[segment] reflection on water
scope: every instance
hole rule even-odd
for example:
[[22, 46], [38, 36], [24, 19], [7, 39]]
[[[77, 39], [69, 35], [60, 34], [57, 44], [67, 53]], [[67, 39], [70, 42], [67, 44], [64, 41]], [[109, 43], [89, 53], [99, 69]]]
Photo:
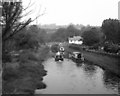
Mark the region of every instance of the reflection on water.
[[104, 71], [103, 77], [104, 81], [104, 83], [108, 89], [112, 89], [117, 91], [118, 89], [119, 87], [120, 89], [120, 77], [119, 79], [116, 75], [115, 77], [115, 74], [114, 74], [109, 71]]
[[86, 75], [90, 77], [94, 76], [94, 73], [95, 75], [98, 67], [94, 66], [96, 65], [89, 64], [85, 64], [84, 68], [83, 66], [84, 69], [83, 69]]
[[107, 71], [102, 70], [100, 67], [91, 64], [85, 63], [76, 63], [69, 59], [66, 59], [62, 62], [55, 62], [53, 58], [51, 58], [44, 62], [45, 69], [46, 69], [48, 73], [47, 74], [44, 78], [44, 81], [48, 88], [40, 90], [36, 90], [36, 94], [42, 93], [43, 94], [118, 94], [118, 80], [119, 78], [111, 73], [110, 73]]
[[80, 67], [84, 64], [82, 63], [76, 63], [77, 68], [78, 67]]

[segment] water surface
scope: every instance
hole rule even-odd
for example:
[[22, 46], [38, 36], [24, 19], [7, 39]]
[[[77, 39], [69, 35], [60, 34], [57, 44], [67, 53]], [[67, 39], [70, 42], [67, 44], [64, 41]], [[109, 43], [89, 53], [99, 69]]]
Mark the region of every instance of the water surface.
[[44, 81], [48, 88], [40, 90], [36, 90], [36, 94], [118, 94], [118, 87], [120, 78], [119, 78], [114, 74], [108, 71], [105, 71], [99, 67], [98, 66], [87, 63], [76, 63], [69, 59], [66, 59], [62, 62], [56, 62], [55, 63], [54, 58], [50, 58], [42, 64], [45, 66], [45, 70], [47, 70], [47, 74], [44, 78], [43, 83]]

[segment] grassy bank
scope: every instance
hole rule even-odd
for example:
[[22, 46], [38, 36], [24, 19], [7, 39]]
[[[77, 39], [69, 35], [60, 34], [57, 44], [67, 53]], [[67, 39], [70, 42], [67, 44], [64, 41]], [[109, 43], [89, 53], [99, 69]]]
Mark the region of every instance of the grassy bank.
[[3, 94], [34, 94], [34, 90], [37, 89], [41, 89], [46, 87], [46, 85], [42, 82], [43, 78], [47, 73], [46, 74], [46, 70], [44, 70], [44, 65], [43, 67], [42, 63], [45, 59], [46, 58], [49, 51], [49, 48], [45, 46], [40, 48], [38, 49], [40, 50], [35, 51], [29, 50], [25, 50], [20, 53], [19, 58], [13, 58], [12, 62], [8, 62], [4, 64], [3, 69]]
[[102, 53], [92, 52], [86, 51], [82, 51], [86, 60], [94, 64], [96, 64], [100, 66], [105, 69], [109, 70], [116, 74], [120, 76], [120, 69], [119, 71], [120, 65], [120, 58], [116, 56], [115, 57], [101, 54]]
[[91, 62], [93, 64], [95, 64], [103, 68], [104, 69], [109, 70], [114, 73], [118, 75], [119, 77], [120, 75], [120, 69], [119, 71], [120, 65], [120, 56], [118, 55], [108, 53], [104, 52], [96, 51], [92, 50], [88, 50], [84, 51], [86, 50], [82, 50], [78, 47], [77, 46], [68, 48], [70, 51], [76, 51], [74, 50], [81, 51], [82, 52], [84, 56], [86, 61]]

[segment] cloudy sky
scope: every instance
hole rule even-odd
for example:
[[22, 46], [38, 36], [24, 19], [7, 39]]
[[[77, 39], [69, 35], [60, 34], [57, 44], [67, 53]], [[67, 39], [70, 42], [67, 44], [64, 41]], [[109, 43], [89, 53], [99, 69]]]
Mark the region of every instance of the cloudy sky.
[[[101, 26], [103, 20], [106, 19], [111, 18], [115, 19], [118, 18], [118, 3], [120, 0], [31, 0], [31, 2], [32, 6], [28, 9], [31, 10], [32, 10], [32, 14], [29, 15], [29, 17], [33, 18], [38, 15], [43, 13], [45, 14], [38, 19], [33, 23], [42, 24], [49, 24], [56, 23], [58, 25], [66, 25], [71, 23], [76, 24], [91, 25], [96, 26]], [[30, 0], [23, 0], [23, 4], [25, 8], [28, 4]]]

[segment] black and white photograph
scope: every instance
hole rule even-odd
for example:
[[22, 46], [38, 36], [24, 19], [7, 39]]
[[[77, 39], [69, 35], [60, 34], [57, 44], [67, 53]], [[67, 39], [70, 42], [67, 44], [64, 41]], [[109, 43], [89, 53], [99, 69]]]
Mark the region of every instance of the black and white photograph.
[[3, 96], [14, 96], [18, 95], [23, 96], [40, 96], [45, 94], [60, 95], [58, 94], [69, 95], [71, 94], [76, 95], [84, 94], [88, 95], [90, 94], [95, 95], [100, 94], [107, 95], [111, 94], [117, 96], [115, 95], [120, 95], [120, 0], [0, 0], [0, 94]]

